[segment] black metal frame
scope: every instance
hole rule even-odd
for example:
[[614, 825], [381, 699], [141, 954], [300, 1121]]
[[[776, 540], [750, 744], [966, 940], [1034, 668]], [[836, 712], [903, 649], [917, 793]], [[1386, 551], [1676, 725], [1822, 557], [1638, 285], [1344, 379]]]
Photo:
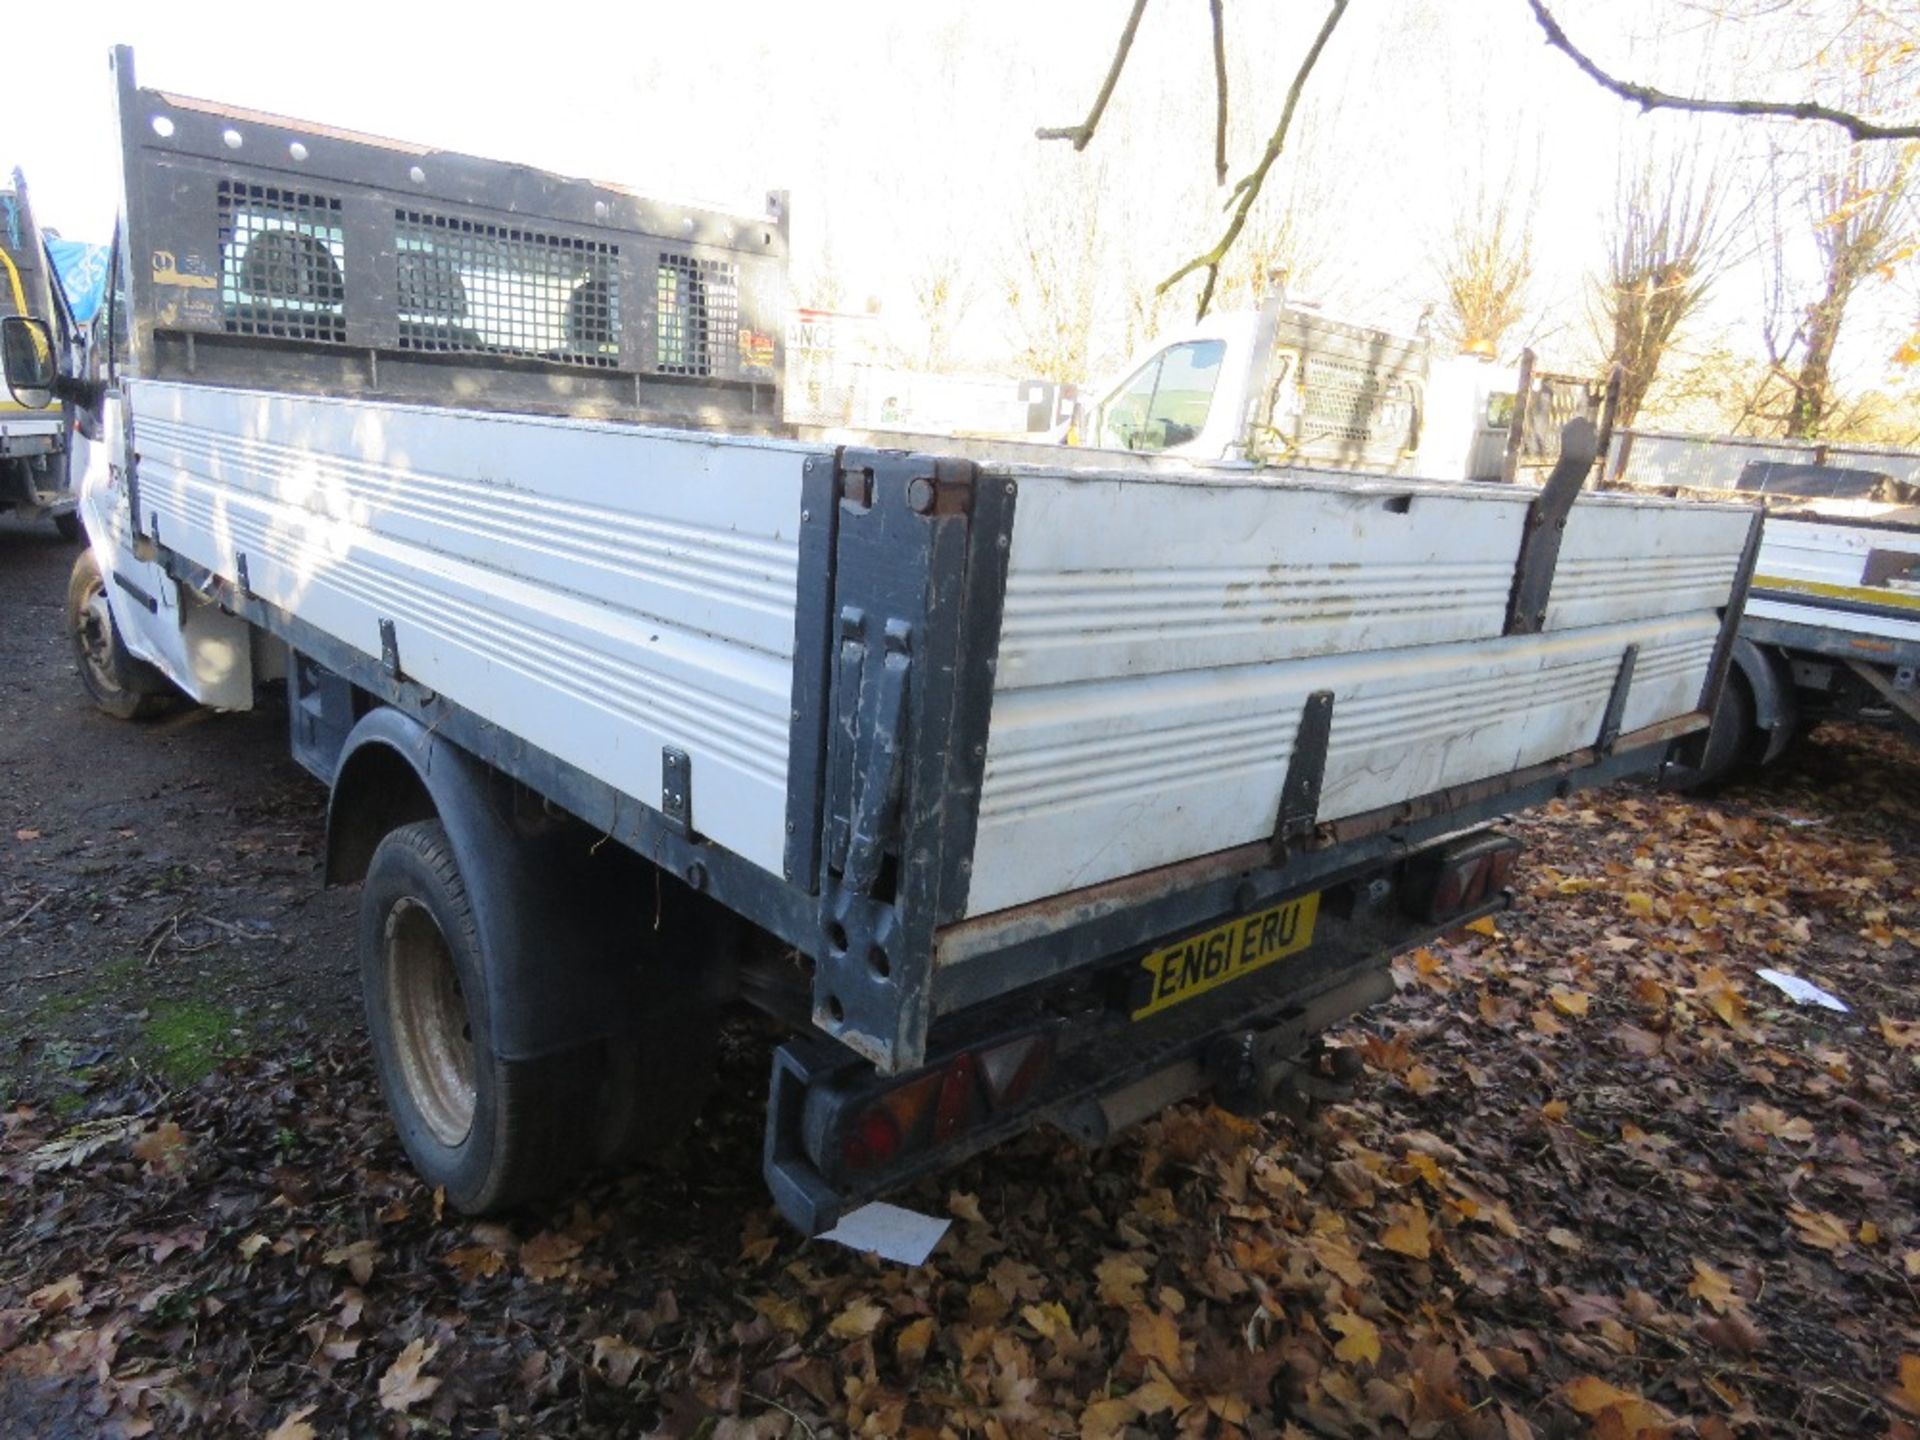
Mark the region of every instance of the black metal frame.
[[[745, 216], [656, 202], [616, 188], [496, 161], [418, 147], [138, 88], [130, 48], [113, 51], [122, 150], [124, 231], [140, 239], [131, 273], [132, 355], [138, 375], [327, 394], [351, 393], [443, 403], [458, 391], [461, 404], [747, 431], [778, 428], [788, 245], [787, 199], [775, 193], [764, 216]], [[397, 228], [406, 214], [428, 214], [456, 226], [590, 252], [620, 293], [616, 358], [505, 348], [423, 344], [401, 315]], [[300, 326], [263, 326], [265, 333], [236, 334], [222, 302], [224, 278], [219, 204], [222, 185], [262, 187], [287, 204], [312, 196], [326, 204], [330, 235], [337, 219], [343, 297], [337, 330], [302, 334]], [[696, 375], [660, 360], [655, 329], [659, 257], [723, 262], [738, 272], [739, 341], [732, 356]]]

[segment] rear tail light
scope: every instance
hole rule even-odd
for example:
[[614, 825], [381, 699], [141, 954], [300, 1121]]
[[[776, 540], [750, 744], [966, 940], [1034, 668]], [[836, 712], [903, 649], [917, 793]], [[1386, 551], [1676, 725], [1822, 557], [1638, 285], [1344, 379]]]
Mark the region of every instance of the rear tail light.
[[1456, 843], [1409, 862], [1406, 885], [1402, 893], [1407, 908], [1413, 916], [1439, 925], [1480, 907], [1505, 889], [1521, 845], [1512, 837], [1487, 835]]
[[842, 1121], [832, 1127], [841, 1137], [836, 1150], [846, 1170], [871, 1169], [935, 1149], [1015, 1109], [1034, 1094], [1053, 1059], [1053, 1039], [1048, 1033], [1036, 1033], [950, 1057], [934, 1069], [895, 1083], [877, 1093], [869, 1088], [839, 1105]]

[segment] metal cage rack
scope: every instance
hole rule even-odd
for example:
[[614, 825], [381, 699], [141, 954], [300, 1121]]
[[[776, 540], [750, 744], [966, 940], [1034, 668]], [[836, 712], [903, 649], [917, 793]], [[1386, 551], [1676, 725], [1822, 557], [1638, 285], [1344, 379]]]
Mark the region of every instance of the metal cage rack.
[[752, 430], [777, 429], [788, 239], [785, 195], [771, 194], [765, 215], [730, 214], [655, 201], [615, 187], [139, 88], [128, 49], [114, 52], [125, 185], [133, 372], [146, 376], [293, 391]]

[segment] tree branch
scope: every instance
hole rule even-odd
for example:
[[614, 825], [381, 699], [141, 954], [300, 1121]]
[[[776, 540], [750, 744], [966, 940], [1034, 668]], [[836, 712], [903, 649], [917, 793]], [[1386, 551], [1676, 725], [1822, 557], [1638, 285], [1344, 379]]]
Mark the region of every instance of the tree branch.
[[1223, 0], [1210, 0], [1213, 48], [1217, 98], [1215, 152], [1216, 185], [1224, 185], [1227, 175], [1228, 81], [1224, 32]]
[[1039, 140], [1070, 140], [1076, 152], [1083, 151], [1091, 141], [1126, 63], [1148, 0], [1134, 0], [1133, 8], [1121, 35], [1110, 68], [1086, 118], [1080, 125], [1064, 127], [1042, 127], [1035, 131]]
[[1254, 170], [1235, 183], [1233, 198], [1237, 201], [1225, 233], [1211, 250], [1190, 260], [1157, 286], [1155, 294], [1162, 294], [1190, 274], [1204, 270], [1207, 276], [1198, 304], [1196, 318], [1205, 317], [1217, 285], [1221, 263], [1240, 234], [1271, 169], [1283, 149], [1303, 89], [1326, 44], [1347, 8], [1348, 0], [1334, 0], [1328, 14], [1291, 83], [1278, 124]]
[[1644, 110], [1663, 109], [1753, 117], [1770, 117], [1830, 123], [1846, 131], [1854, 141], [1920, 140], [1920, 125], [1885, 125], [1813, 101], [1783, 102], [1738, 99], [1726, 100], [1673, 95], [1649, 86], [1614, 78], [1574, 45], [1542, 0], [1527, 0], [1550, 46], [1563, 52], [1596, 84]]

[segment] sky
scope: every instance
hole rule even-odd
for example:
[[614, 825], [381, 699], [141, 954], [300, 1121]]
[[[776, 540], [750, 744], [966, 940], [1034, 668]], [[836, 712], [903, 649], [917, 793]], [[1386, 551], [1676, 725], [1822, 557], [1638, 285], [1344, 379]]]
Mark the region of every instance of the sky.
[[[1099, 213], [1102, 327], [1089, 364], [1113, 364], [1144, 337], [1123, 304], [1213, 238], [1219, 219], [1211, 172], [1211, 58], [1200, 0], [1150, 3], [1130, 68], [1100, 134], [1084, 155], [1033, 139], [1035, 126], [1074, 122], [1100, 82], [1127, 0], [971, 0], [825, 4], [574, 0], [541, 25], [515, 24], [526, 8], [337, 1], [317, 10], [264, 9], [237, 25], [210, 11], [115, 3], [60, 8], [21, 0], [9, 18], [9, 76], [0, 91], [0, 164], [24, 166], [41, 222], [74, 239], [107, 239], [116, 205], [117, 165], [106, 58], [111, 43], [133, 44], [142, 85], [610, 181], [660, 196], [757, 209], [769, 188], [790, 190], [798, 286], [906, 325], [931, 266], [953, 267], [964, 281], [958, 359], [979, 369], [1007, 369], [1016, 343], [1004, 293], [1020, 235], [1074, 232], [1074, 204]], [[1536, 251], [1535, 316], [1521, 340], [1572, 359], [1586, 341], [1587, 288], [1622, 146], [1674, 125], [1621, 106], [1545, 48], [1523, 0], [1354, 0], [1311, 86], [1297, 138], [1302, 158], [1280, 187], [1315, 229], [1315, 278], [1340, 313], [1404, 330], [1433, 293], [1435, 258], [1456, 216], [1508, 188], [1531, 196]], [[1560, 17], [1595, 53], [1684, 90], [1711, 64], [1753, 63], [1751, 36], [1716, 27], [1688, 0], [1559, 0]], [[1227, 0], [1234, 97], [1233, 174], [1247, 168], [1272, 123], [1293, 64], [1323, 11], [1308, 0]], [[1842, 367], [1862, 384], [1886, 373], [1895, 333], [1916, 323], [1911, 288], [1875, 295]], [[1701, 333], [1755, 343], [1756, 275], [1726, 282]], [[1754, 164], [1756, 127], [1683, 121], [1735, 173]]]

